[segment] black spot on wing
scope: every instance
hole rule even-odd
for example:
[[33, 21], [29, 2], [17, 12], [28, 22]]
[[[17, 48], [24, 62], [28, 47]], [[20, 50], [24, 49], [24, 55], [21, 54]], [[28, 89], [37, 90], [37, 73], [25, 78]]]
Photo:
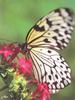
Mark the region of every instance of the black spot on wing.
[[65, 26], [61, 26], [62, 30], [63, 29], [67, 28]]
[[48, 49], [48, 53], [51, 53], [50, 49], [49, 51]]
[[54, 84], [52, 85], [51, 86], [53, 90], [55, 88], [53, 87], [54, 85], [57, 90], [57, 86], [58, 82], [56, 81], [52, 83]]
[[63, 37], [63, 35], [59, 34], [58, 35], [59, 37]]
[[66, 43], [66, 42], [63, 38], [61, 41], [62, 43]]
[[59, 33], [59, 30], [57, 29], [55, 29], [54, 32]]
[[61, 13], [60, 9], [56, 9], [55, 12], [55, 13], [59, 13], [59, 16], [62, 16]]
[[56, 14], [58, 12], [60, 12], [60, 9], [55, 9]]
[[52, 38], [57, 41], [57, 37], [55, 36], [52, 37]]
[[49, 76], [48, 76], [50, 80], [52, 79], [50, 74]]
[[55, 77], [58, 79], [58, 75], [56, 73]]
[[62, 71], [61, 70], [60, 74], [63, 75]]
[[51, 74], [53, 74], [53, 71], [51, 69]]
[[67, 12], [69, 16], [73, 15], [72, 9], [71, 11], [69, 8], [65, 8], [66, 13]]
[[44, 26], [40, 27], [38, 26], [40, 25], [35, 25], [33, 28], [37, 31], [41, 32], [44, 31], [45, 31], [45, 30]]
[[44, 74], [44, 75], [41, 76], [42, 81], [45, 76], [46, 78], [47, 73], [46, 70]]
[[73, 26], [69, 23], [66, 24], [70, 27]]
[[[62, 77], [61, 83], [65, 86], [69, 83], [68, 82], [67, 80], [64, 80], [66, 79]], [[67, 83], [64, 82], [66, 81]]]
[[50, 43], [50, 40], [49, 42], [47, 38], [43, 40], [45, 43]]
[[52, 21], [49, 21], [47, 18], [46, 21], [50, 28], [52, 25]]
[[51, 33], [48, 33], [49, 36]]
[[57, 45], [57, 47], [62, 49], [62, 48], [60, 43], [56, 41]]

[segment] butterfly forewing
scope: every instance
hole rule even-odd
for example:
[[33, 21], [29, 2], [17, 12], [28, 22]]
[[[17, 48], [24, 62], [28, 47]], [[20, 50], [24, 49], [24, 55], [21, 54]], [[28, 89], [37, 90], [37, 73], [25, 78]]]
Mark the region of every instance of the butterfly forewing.
[[47, 83], [50, 90], [52, 90], [53, 94], [54, 93], [59, 90], [63, 88], [71, 83], [71, 77], [70, 75], [71, 71], [68, 65], [64, 59], [64, 58], [60, 56], [57, 52], [53, 50], [48, 48], [43, 48], [39, 47], [37, 48], [33, 48], [30, 52], [33, 63], [33, 67], [34, 75], [37, 80], [39, 80], [39, 82], [45, 82]]
[[30, 31], [26, 39], [27, 39], [27, 43], [31, 46], [38, 46], [47, 47], [51, 47], [55, 49], [62, 49], [66, 47], [68, 43], [71, 38], [71, 34], [73, 30], [75, 23], [75, 17], [73, 13], [70, 9], [66, 8], [60, 8], [62, 9], [57, 9], [53, 11], [46, 16], [40, 19], [42, 20], [38, 21], [36, 25], [34, 25], [34, 26]]

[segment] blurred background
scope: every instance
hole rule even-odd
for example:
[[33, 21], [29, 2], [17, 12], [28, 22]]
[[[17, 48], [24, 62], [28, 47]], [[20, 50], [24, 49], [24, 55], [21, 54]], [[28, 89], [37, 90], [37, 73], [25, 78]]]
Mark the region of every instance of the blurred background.
[[[68, 7], [74, 10], [75, 12], [75, 0], [0, 0], [0, 41], [6, 40], [12, 42], [19, 42], [21, 43], [25, 41], [25, 37], [27, 34], [27, 33], [31, 27], [35, 24], [38, 19], [45, 15], [52, 10], [57, 8], [64, 7]], [[62, 51], [60, 51], [60, 52], [65, 59], [66, 59], [72, 70], [72, 81], [71, 85], [70, 85], [58, 93], [54, 95], [52, 95], [52, 99], [50, 100], [75, 100], [75, 32], [73, 32], [74, 34], [72, 35], [72, 39], [69, 44], [67, 48]], [[2, 79], [0, 79], [0, 88], [4, 85]], [[5, 91], [0, 92], [0, 96], [2, 96], [2, 95], [7, 93], [7, 90]], [[8, 99], [1, 99], [4, 100], [8, 100]], [[10, 97], [9, 100], [12, 100], [10, 99]]]

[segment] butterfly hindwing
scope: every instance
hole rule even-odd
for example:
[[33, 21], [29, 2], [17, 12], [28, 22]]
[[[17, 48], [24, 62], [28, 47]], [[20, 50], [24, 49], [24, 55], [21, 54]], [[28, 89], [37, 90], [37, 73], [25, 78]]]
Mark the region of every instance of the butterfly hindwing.
[[63, 57], [60, 56], [56, 51], [49, 48], [43, 48], [39, 47], [37, 48], [33, 48], [30, 52], [33, 63], [33, 69], [34, 75], [37, 80], [39, 80], [39, 82], [45, 82], [47, 83], [50, 90], [52, 90], [53, 94], [54, 93], [63, 88], [71, 83], [71, 77], [70, 75], [71, 71], [69, 67]]
[[26, 40], [28, 44], [28, 45], [33, 46], [38, 46], [47, 47], [51, 47], [55, 49], [59, 49], [59, 50], [64, 48], [66, 47], [68, 43], [71, 38], [71, 34], [73, 30], [75, 24], [75, 20], [74, 17], [75, 17], [72, 11], [68, 8], [59, 8], [61, 9], [57, 9], [51, 12], [46, 16], [42, 18], [38, 21], [36, 25], [34, 25], [32, 29], [30, 31], [26, 39]]

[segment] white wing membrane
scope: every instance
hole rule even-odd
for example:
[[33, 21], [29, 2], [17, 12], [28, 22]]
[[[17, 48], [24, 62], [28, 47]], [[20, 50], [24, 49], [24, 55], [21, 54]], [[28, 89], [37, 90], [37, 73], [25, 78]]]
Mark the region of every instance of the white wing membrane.
[[71, 75], [70, 77], [71, 70], [65, 61], [64, 58], [61, 57], [57, 52], [53, 50], [48, 48], [43, 48], [39, 47], [37, 48], [33, 48], [30, 52], [33, 63], [33, 67], [34, 75], [37, 80], [39, 80], [39, 82], [45, 82], [47, 83], [50, 90], [51, 92], [51, 89], [53, 93], [54, 93], [63, 88], [71, 83]]
[[39, 20], [37, 24], [35, 25], [34, 26], [29, 33], [29, 35], [27, 37], [27, 42], [31, 47], [34, 46], [50, 47], [55, 48], [53, 49], [58, 49], [58, 50], [62, 49], [66, 47], [68, 43], [71, 38], [71, 34], [74, 28], [75, 24], [75, 17], [73, 12], [68, 8], [59, 8], [61, 9], [57, 9], [53, 11], [46, 16], [44, 17], [40, 20]]

